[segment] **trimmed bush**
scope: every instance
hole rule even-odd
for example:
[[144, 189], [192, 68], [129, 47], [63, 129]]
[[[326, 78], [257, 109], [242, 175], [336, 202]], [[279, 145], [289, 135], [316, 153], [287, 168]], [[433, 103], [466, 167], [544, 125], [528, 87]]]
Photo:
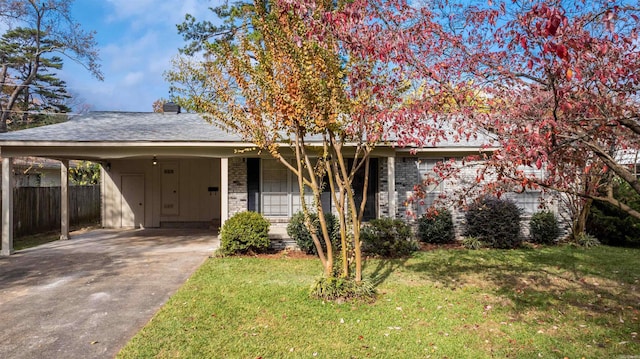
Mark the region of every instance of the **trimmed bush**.
[[540, 211], [533, 215], [530, 221], [530, 238], [533, 243], [544, 244], [555, 244], [560, 234], [560, 228], [555, 214], [549, 211]]
[[[295, 240], [299, 248], [306, 253], [317, 255], [317, 250], [313, 241], [311, 235], [304, 222], [304, 212], [296, 212], [290, 220], [289, 224], [287, 226], [287, 233], [291, 238]], [[340, 245], [340, 239], [339, 222], [335, 215], [331, 213], [325, 213], [325, 219], [334, 249], [339, 251]], [[326, 250], [322, 236], [322, 232], [320, 226], [320, 222], [316, 214], [312, 213], [310, 215], [314, 224], [315, 224], [319, 238], [324, 249]]]
[[453, 242], [455, 238], [455, 234], [453, 221], [451, 213], [446, 209], [440, 209], [435, 215], [429, 216], [426, 215], [418, 219], [418, 237], [420, 241], [427, 243], [440, 244]]
[[370, 221], [364, 225], [361, 230], [362, 248], [363, 253], [374, 256], [387, 257], [399, 257], [408, 255], [419, 249], [417, 242], [413, 240], [411, 228], [405, 223], [398, 219], [382, 218], [384, 219], [375, 219]]
[[469, 237], [476, 237], [490, 247], [495, 248], [515, 248], [519, 246], [522, 241], [520, 223], [521, 211], [513, 201], [491, 197], [484, 197], [479, 201], [472, 205], [465, 214], [466, 222], [466, 231], [465, 235]]
[[247, 211], [238, 213], [227, 220], [222, 227], [220, 233], [221, 246], [220, 250], [222, 254], [227, 255], [251, 253], [258, 253], [266, 251], [271, 243], [268, 236], [270, 223], [260, 214], [255, 212]]

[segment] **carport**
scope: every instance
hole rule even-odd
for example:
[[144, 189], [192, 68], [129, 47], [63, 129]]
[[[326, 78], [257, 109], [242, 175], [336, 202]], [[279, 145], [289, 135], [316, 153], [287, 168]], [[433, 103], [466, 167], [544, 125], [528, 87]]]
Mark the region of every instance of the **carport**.
[[239, 158], [238, 149], [246, 149], [249, 145], [236, 134], [230, 134], [210, 124], [198, 114], [96, 112], [74, 117], [63, 123], [0, 134], [0, 154], [2, 158], [2, 236], [0, 254], [5, 256], [13, 253], [13, 158], [27, 156], [50, 158], [61, 161], [61, 239], [69, 239], [69, 223], [68, 166], [69, 160], [88, 160], [101, 164], [102, 226], [106, 228], [148, 228], [171, 227], [194, 228], [219, 227], [229, 216], [229, 159]]
[[9, 257], [0, 257], [0, 358], [113, 358], [126, 342], [146, 324], [156, 312], [218, 246], [219, 242], [210, 231], [190, 229], [153, 229], [115, 230], [73, 232], [74, 241], [57, 241], [21, 251]]

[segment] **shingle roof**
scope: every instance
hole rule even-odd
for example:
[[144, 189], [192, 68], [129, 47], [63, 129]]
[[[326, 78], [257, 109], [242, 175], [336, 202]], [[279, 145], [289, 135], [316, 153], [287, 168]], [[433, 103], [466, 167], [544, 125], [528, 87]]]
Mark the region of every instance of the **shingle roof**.
[[[20, 141], [41, 142], [70, 142], [74, 143], [91, 142], [166, 142], [210, 142], [233, 143], [244, 142], [239, 134], [228, 132], [207, 122], [201, 115], [188, 113], [176, 114], [129, 112], [92, 112], [85, 115], [74, 116], [68, 122], [0, 134], [0, 145], [4, 142]], [[450, 138], [437, 143], [437, 148], [478, 148], [493, 141], [489, 135], [478, 133], [477, 138], [472, 138], [468, 141], [455, 141]], [[453, 133], [453, 129], [443, 122], [444, 131]]]
[[236, 142], [241, 141], [240, 135], [229, 133], [209, 123], [197, 114], [174, 114], [119, 112], [93, 112], [88, 114], [72, 117], [68, 122], [0, 134], [0, 141], [55, 141], [84, 142], [134, 142], [138, 141], [151, 142]]

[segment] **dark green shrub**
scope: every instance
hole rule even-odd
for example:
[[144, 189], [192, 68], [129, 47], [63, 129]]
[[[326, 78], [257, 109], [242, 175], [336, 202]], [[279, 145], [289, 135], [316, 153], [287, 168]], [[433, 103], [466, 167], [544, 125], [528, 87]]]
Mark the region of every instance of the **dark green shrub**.
[[442, 243], [450, 243], [454, 241], [455, 237], [454, 225], [451, 213], [446, 209], [440, 209], [436, 214], [429, 216], [425, 215], [418, 219], [418, 237], [420, 241], [427, 243], [441, 244]]
[[365, 224], [361, 229], [362, 249], [363, 253], [374, 256], [387, 257], [395, 257], [406, 256], [419, 249], [417, 242], [413, 240], [411, 228], [401, 220], [397, 219], [384, 218], [372, 220]]
[[[596, 237], [603, 244], [613, 246], [621, 246], [640, 247], [640, 220], [631, 216], [626, 212], [611, 204], [594, 201], [586, 224], [586, 231]], [[614, 186], [614, 197], [619, 199], [635, 210], [640, 211], [640, 196], [633, 190], [629, 184], [625, 182], [621, 182]]]
[[533, 215], [530, 221], [530, 238], [533, 243], [544, 244], [555, 244], [560, 234], [560, 228], [555, 214], [549, 211], [540, 211]]
[[476, 237], [490, 247], [495, 248], [517, 248], [522, 241], [520, 233], [520, 221], [521, 211], [513, 201], [495, 198], [496, 197], [485, 197], [471, 206], [465, 214], [466, 224], [466, 231], [465, 235], [469, 237]]
[[266, 251], [271, 243], [268, 236], [270, 223], [260, 214], [255, 212], [247, 211], [238, 213], [227, 220], [222, 227], [220, 233], [221, 246], [220, 249], [221, 253], [226, 255], [250, 253], [258, 253]]
[[[313, 254], [317, 255], [317, 250], [313, 241], [311, 235], [304, 222], [304, 216], [303, 212], [296, 212], [290, 220], [289, 224], [287, 226], [287, 233], [291, 238], [295, 240], [299, 248], [307, 254]], [[334, 249], [339, 251], [340, 245], [340, 239], [339, 222], [335, 215], [331, 213], [325, 213], [325, 219]], [[315, 224], [319, 238], [324, 250], [326, 250], [322, 237], [322, 233], [317, 214], [311, 213], [312, 222]]]

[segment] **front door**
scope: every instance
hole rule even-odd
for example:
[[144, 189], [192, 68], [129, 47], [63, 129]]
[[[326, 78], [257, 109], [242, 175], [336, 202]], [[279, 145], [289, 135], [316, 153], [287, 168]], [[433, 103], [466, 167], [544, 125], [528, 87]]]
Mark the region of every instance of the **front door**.
[[180, 196], [179, 191], [179, 168], [177, 163], [169, 162], [161, 164], [161, 216], [177, 216], [180, 214], [179, 203]]
[[122, 227], [144, 228], [144, 222], [145, 205], [144, 196], [144, 175], [140, 174], [136, 174], [132, 175], [122, 175], [122, 199], [121, 203], [122, 209]]

